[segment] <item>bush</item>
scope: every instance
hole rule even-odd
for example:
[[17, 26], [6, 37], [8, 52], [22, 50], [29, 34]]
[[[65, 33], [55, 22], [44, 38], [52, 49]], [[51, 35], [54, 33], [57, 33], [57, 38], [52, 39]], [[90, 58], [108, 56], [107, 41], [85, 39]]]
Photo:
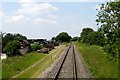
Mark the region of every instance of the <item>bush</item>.
[[89, 43], [91, 44], [95, 44], [101, 46], [103, 46], [105, 43], [105, 39], [103, 34], [99, 32], [93, 32], [88, 35], [89, 37]]
[[[9, 33], [5, 34], [3, 32], [2, 37], [2, 48], [3, 48], [11, 41], [16, 40], [20, 41], [21, 40], [26, 40], [28, 39], [24, 36], [20, 34], [13, 34]], [[3, 51], [4, 51], [4, 50], [3, 49]]]
[[31, 46], [32, 51], [35, 51], [44, 47], [38, 43], [40, 42], [36, 42], [32, 45]]
[[80, 41], [83, 43], [86, 43], [92, 45], [97, 45], [104, 46], [105, 42], [105, 38], [103, 34], [99, 32], [91, 32], [87, 35], [82, 36]]
[[4, 53], [5, 51], [7, 55], [16, 55], [20, 54], [18, 50], [20, 48], [20, 44], [18, 40], [15, 40], [8, 42], [8, 45], [7, 43], [4, 49]]

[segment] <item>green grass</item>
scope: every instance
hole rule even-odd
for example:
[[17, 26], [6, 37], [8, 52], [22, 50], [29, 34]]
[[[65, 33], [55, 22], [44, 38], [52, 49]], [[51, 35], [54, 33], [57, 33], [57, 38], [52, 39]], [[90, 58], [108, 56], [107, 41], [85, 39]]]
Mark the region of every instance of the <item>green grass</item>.
[[66, 42], [62, 42], [64, 43], [60, 43], [66, 46], [66, 47], [71, 43]]
[[37, 60], [37, 64], [36, 62], [33, 66], [29, 67], [29, 69], [23, 70], [25, 71], [13, 77], [16, 78], [35, 78], [39, 77], [41, 73], [55, 61], [56, 61], [56, 59], [60, 56], [58, 55], [62, 55], [61, 54], [64, 50], [66, 46], [65, 45], [61, 45], [57, 47], [55, 47], [57, 48], [53, 50], [48, 54], [46, 55], [48, 56], [46, 56], [42, 59], [38, 61]]
[[18, 56], [10, 57], [5, 60], [2, 61], [2, 77], [5, 78], [10, 78], [16, 74], [17, 74], [21, 71], [25, 69], [37, 61], [41, 59], [46, 56], [46, 55], [35, 52], [30, 52], [32, 53], [29, 53], [23, 56]]
[[79, 52], [83, 57], [85, 61], [85, 62], [87, 65], [89, 69], [94, 77], [95, 78], [118, 78], [118, 62], [112, 61], [110, 61], [107, 57], [106, 53], [103, 51], [101, 47], [94, 45], [91, 46], [87, 45], [77, 42], [75, 44], [77, 48], [77, 49]]
[[2, 79], [2, 61], [0, 59], [0, 80]]

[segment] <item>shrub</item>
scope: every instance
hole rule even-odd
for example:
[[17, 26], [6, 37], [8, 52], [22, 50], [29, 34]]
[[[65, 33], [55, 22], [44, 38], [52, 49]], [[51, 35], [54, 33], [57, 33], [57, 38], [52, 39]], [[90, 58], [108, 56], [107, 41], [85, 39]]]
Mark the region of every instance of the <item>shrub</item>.
[[20, 48], [20, 44], [18, 40], [14, 40], [9, 42], [8, 42], [5, 47], [4, 49], [4, 53], [5, 51], [7, 55], [16, 55], [20, 54], [18, 50]]
[[35, 43], [31, 45], [32, 52], [33, 51], [35, 51], [44, 47], [38, 43], [40, 42], [35, 42]]

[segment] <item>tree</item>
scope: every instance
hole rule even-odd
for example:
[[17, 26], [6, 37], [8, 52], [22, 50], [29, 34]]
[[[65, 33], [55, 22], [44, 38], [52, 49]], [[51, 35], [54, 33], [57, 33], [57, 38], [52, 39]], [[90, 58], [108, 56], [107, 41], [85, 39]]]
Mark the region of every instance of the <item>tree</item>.
[[8, 42], [8, 45], [7, 43], [4, 49], [4, 52], [6, 52], [6, 54], [11, 55], [16, 55], [20, 54], [18, 50], [20, 48], [20, 44], [18, 40], [15, 40]]
[[27, 38], [24, 36], [20, 34], [14, 34], [9, 33], [2, 35], [2, 49], [4, 49], [4, 48], [7, 44], [9, 42], [14, 40], [18, 40], [18, 41], [22, 40], [26, 40]]
[[14, 34], [14, 39], [17, 40], [27, 40], [27, 38], [26, 37], [22, 35], [17, 33], [18, 34]]
[[36, 42], [32, 45], [31, 46], [32, 51], [35, 51], [44, 47], [38, 43], [40, 42]]
[[55, 39], [57, 40], [55, 41], [66, 42], [70, 42], [71, 36], [67, 35], [69, 34], [65, 32], [60, 33], [59, 35], [57, 35]]
[[14, 40], [14, 35], [9, 33], [8, 33], [3, 37], [2, 38], [2, 47], [4, 50], [5, 45], [10, 41]]
[[81, 37], [84, 36], [88, 35], [90, 32], [94, 32], [95, 31], [91, 28], [85, 28], [82, 30]]
[[119, 9], [120, 5], [120, 1], [116, 2], [106, 2], [105, 4], [101, 4], [100, 10], [98, 10], [98, 16], [97, 14], [98, 19], [96, 19], [97, 24], [101, 26], [100, 27], [98, 31], [102, 33], [103, 33], [106, 38], [106, 43], [104, 47], [105, 51], [106, 51], [113, 57], [117, 57], [118, 59], [118, 53], [120, 56], [120, 34], [119, 36], [120, 32], [120, 7]]
[[51, 41], [52, 40], [55, 40], [56, 37], [52, 37]]
[[104, 34], [102, 34], [102, 33], [97, 31], [93, 31], [93, 29], [91, 28], [84, 28], [82, 31], [81, 35], [80, 40], [82, 43], [86, 43], [92, 45], [94, 44], [95, 45], [103, 46], [105, 43], [104, 44], [105, 40]]
[[95, 31], [97, 32], [92, 32], [86, 36], [86, 40], [85, 43], [87, 43], [91, 45], [95, 44], [94, 45], [104, 46], [105, 42], [105, 38], [103, 34], [102, 33]]
[[87, 35], [91, 33], [92, 32], [93, 32], [95, 31], [91, 28], [84, 28], [81, 33], [80, 41], [84, 43], [85, 43], [87, 39]]

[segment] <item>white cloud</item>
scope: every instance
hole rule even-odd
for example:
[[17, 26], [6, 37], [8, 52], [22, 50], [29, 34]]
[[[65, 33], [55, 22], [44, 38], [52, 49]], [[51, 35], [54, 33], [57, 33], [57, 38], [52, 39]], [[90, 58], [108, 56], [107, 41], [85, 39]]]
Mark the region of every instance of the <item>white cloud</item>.
[[5, 20], [5, 22], [15, 22], [28, 20], [28, 18], [23, 15], [17, 15], [13, 16], [7, 16]]
[[[38, 3], [34, 1], [36, 0], [19, 0], [18, 3], [20, 4], [20, 8], [13, 12], [13, 14], [8, 16], [6, 15], [4, 18], [4, 22], [20, 22], [18, 21], [22, 22], [20, 21], [25, 21], [29, 20], [29, 22], [40, 23], [38, 24], [43, 23], [41, 24], [45, 23], [49, 23], [53, 24], [58, 22], [54, 20], [56, 20], [57, 20], [58, 16], [54, 15], [53, 16], [50, 12], [58, 10], [58, 8], [53, 6], [54, 5], [52, 5], [48, 3]], [[42, 17], [42, 19], [35, 19], [39, 16], [40, 17]], [[3, 16], [3, 14], [4, 13], [0, 12], [0, 16]], [[52, 18], [53, 20], [51, 20]]]
[[57, 19], [60, 18], [56, 15], [48, 15], [48, 17], [53, 19]]
[[57, 21], [49, 19], [46, 19], [38, 18], [34, 20], [33, 23], [36, 24], [56, 24], [57, 22]]
[[1, 10], [0, 12], [0, 19], [2, 16], [2, 19], [5, 15]]
[[48, 3], [43, 3], [39, 4], [37, 3], [33, 0], [20, 0], [19, 3], [21, 4], [21, 8], [20, 9], [16, 11], [16, 13], [23, 14], [37, 15], [39, 14], [50, 13], [52, 11], [57, 10], [59, 9], [55, 7]]
[[28, 3], [35, 2], [35, 0], [20, 0], [17, 2], [22, 3]]

